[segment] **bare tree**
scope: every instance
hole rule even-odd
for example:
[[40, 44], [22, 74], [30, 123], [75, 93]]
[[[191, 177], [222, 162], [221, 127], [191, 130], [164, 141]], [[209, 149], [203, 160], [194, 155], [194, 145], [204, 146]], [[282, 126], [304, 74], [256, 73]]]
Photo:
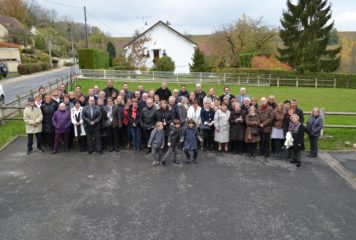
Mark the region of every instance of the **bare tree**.
[[150, 42], [151, 41], [151, 37], [148, 35], [144, 35], [135, 40], [130, 46], [130, 52], [129, 57], [134, 63], [136, 68], [140, 68], [144, 63], [147, 57], [147, 48], [146, 44]]

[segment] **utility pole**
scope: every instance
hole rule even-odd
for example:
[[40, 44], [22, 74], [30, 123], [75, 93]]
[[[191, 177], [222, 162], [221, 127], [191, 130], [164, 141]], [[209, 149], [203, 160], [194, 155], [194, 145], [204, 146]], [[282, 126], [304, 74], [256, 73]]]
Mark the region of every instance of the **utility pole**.
[[49, 56], [49, 60], [50, 68], [54, 67], [53, 66], [52, 61], [52, 56], [51, 52], [52, 46], [51, 41], [52, 40], [48, 39], [48, 46]]
[[86, 48], [88, 49], [89, 48], [88, 45], [88, 38], [87, 23], [86, 8], [84, 5], [84, 11], [85, 25], [85, 30], [86, 44]]
[[74, 51], [74, 47], [73, 36], [73, 31], [72, 27], [70, 28], [71, 34], [71, 49], [73, 61], [73, 64], [77, 63], [76, 62]]

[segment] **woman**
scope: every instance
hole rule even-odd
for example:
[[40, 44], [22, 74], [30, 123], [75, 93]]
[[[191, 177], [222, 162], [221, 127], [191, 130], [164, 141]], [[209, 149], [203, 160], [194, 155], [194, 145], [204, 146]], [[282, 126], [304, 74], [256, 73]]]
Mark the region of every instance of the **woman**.
[[203, 142], [203, 151], [207, 151], [208, 149], [210, 150], [213, 144], [214, 136], [214, 118], [215, 112], [213, 108], [211, 106], [211, 101], [209, 100], [204, 103], [204, 107], [201, 111], [201, 122], [200, 129], [202, 130]]
[[78, 99], [80, 103], [81, 107], [85, 107], [86, 105], [86, 100], [84, 95], [82, 94], [80, 94]]
[[237, 154], [242, 155], [244, 151], [243, 146], [244, 148], [245, 128], [246, 128], [245, 123], [245, 117], [246, 113], [241, 108], [241, 106], [239, 102], [235, 101], [233, 105], [233, 109], [235, 109], [231, 112], [229, 121], [230, 123], [230, 141], [231, 139], [233, 149], [236, 155]]
[[199, 128], [201, 121], [201, 115], [200, 117], [201, 111], [201, 107], [199, 106], [197, 101], [194, 101], [192, 105], [188, 108], [187, 117], [188, 119], [192, 119], [195, 123], [199, 130]]
[[36, 107], [41, 108], [42, 102], [42, 96], [41, 95], [37, 95], [36, 97], [35, 95], [35, 103]]
[[323, 119], [320, 115], [320, 109], [316, 107], [315, 106], [312, 110], [311, 115], [307, 123], [307, 131], [309, 139], [310, 145], [310, 153], [308, 156], [314, 158], [318, 156], [318, 140], [321, 134], [321, 131], [324, 127]]
[[64, 103], [60, 103], [58, 109], [53, 115], [52, 119], [52, 123], [55, 129], [55, 136], [54, 149], [52, 153], [52, 154], [56, 154], [58, 151], [61, 141], [62, 137], [64, 139], [65, 149], [68, 153], [69, 149], [69, 141], [71, 122], [71, 118], [70, 113], [66, 108], [66, 107]]
[[221, 101], [217, 98], [214, 99], [213, 108], [216, 113], [221, 107], [220, 102]]
[[230, 114], [231, 114], [226, 103], [222, 103], [221, 108], [215, 113], [214, 118], [215, 133], [214, 140], [219, 143], [218, 144], [218, 151], [222, 151], [223, 146], [226, 153], [228, 150], [229, 137], [230, 123], [229, 125]]
[[188, 98], [183, 96], [181, 99], [181, 101], [178, 105], [178, 109], [179, 119], [181, 123], [181, 126], [185, 126], [185, 124], [188, 118], [187, 117], [188, 110], [189, 106], [189, 103]]
[[280, 158], [281, 156], [281, 149], [283, 145], [284, 139], [284, 132], [283, 128], [285, 123], [286, 114], [284, 108], [284, 104], [280, 103], [278, 103], [274, 111], [274, 117], [272, 127], [271, 140], [272, 138], [272, 149], [276, 158]]
[[260, 139], [258, 127], [260, 124], [259, 116], [257, 114], [256, 108], [253, 106], [251, 106], [248, 111], [248, 113], [246, 117], [246, 126], [247, 126], [245, 134], [245, 141], [247, 145], [247, 148], [248, 156], [252, 157], [256, 157], [255, 153], [258, 141], [260, 143]]
[[301, 124], [299, 120], [299, 116], [297, 114], [293, 114], [290, 118], [290, 120], [288, 132], [290, 133], [293, 140], [293, 144], [290, 149], [292, 153], [292, 161], [289, 162], [292, 163], [296, 163], [296, 167], [301, 167], [300, 152], [302, 148], [302, 145], [304, 137], [304, 129], [303, 124]]
[[251, 106], [254, 106], [257, 110], [258, 108], [258, 102], [257, 104], [258, 100], [256, 97], [252, 97], [251, 100]]
[[82, 116], [83, 108], [79, 100], [78, 100], [73, 104], [75, 104], [73, 108], [71, 110], [71, 121], [73, 125], [74, 132], [74, 136], [77, 142], [78, 140], [79, 142], [80, 148], [80, 152], [84, 152], [86, 147], [86, 134], [84, 126], [84, 124]]
[[189, 104], [192, 105], [195, 100], [196, 102], [196, 96], [194, 92], [190, 92], [189, 97]]
[[73, 106], [74, 106], [77, 99], [76, 100], [76, 96], [74, 92], [72, 91], [71, 90], [68, 94], [69, 98], [69, 100]]
[[173, 113], [169, 108], [166, 101], [164, 100], [162, 100], [160, 104], [160, 109], [156, 111], [156, 121], [160, 121], [163, 123], [165, 135], [165, 143], [169, 142], [168, 141], [168, 139], [169, 129], [170, 125], [174, 118], [173, 115]]
[[52, 118], [55, 111], [57, 110], [55, 106], [52, 102], [52, 99], [50, 95], [46, 95], [44, 104], [41, 105], [41, 107], [43, 118], [42, 122], [43, 128], [42, 138], [45, 145], [49, 146], [53, 152], [54, 144], [54, 128], [52, 124]]
[[132, 105], [129, 109], [128, 111], [129, 127], [131, 135], [132, 142], [134, 147], [135, 151], [139, 151], [140, 150], [141, 138], [141, 134], [140, 117], [141, 111], [139, 107], [138, 108], [138, 103], [136, 99], [132, 99]]

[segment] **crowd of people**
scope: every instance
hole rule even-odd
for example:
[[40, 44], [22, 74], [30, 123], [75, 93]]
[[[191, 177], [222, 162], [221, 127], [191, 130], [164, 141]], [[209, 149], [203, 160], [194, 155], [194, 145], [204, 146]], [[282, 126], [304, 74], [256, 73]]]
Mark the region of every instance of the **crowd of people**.
[[89, 89], [86, 95], [82, 91], [81, 86], [76, 86], [74, 91], [66, 92], [66, 85], [62, 84], [55, 90], [48, 93], [44, 87], [40, 87], [38, 96], [28, 99], [28, 105], [24, 111], [24, 119], [28, 136], [27, 154], [33, 152], [33, 136], [37, 137], [37, 150], [43, 152], [44, 147], [50, 148], [53, 154], [57, 154], [63, 144], [65, 151], [69, 151], [77, 144], [81, 152], [87, 151], [90, 155], [95, 151], [101, 154], [105, 151], [114, 152], [119, 152], [121, 148], [132, 149], [137, 152], [147, 148], [147, 153], [152, 153], [154, 159], [153, 164], [164, 165], [170, 160], [177, 164], [183, 163], [177, 157], [178, 150], [183, 149], [186, 163], [198, 163], [198, 150], [207, 151], [231, 152], [240, 155], [245, 154], [252, 158], [258, 153], [266, 158], [273, 154], [276, 159], [287, 158], [298, 167], [302, 166], [300, 153], [304, 148], [304, 133], [307, 132], [310, 143], [310, 157], [317, 157], [318, 151], [318, 140], [324, 123], [318, 108], [313, 108], [309, 119], [304, 126], [304, 112], [298, 107], [296, 99], [286, 100], [282, 102], [277, 102], [274, 96], [257, 98], [248, 95], [246, 88], [242, 87], [236, 96], [231, 93], [229, 86], [224, 86], [222, 96], [216, 96], [214, 88], [209, 88], [207, 94], [202, 88], [201, 84], [196, 84], [195, 89], [189, 92], [186, 86], [182, 85], [180, 90], [176, 89], [170, 90], [164, 81], [159, 89], [146, 91], [142, 85], [138, 86], [136, 91], [130, 92], [128, 83], [123, 83], [121, 89], [115, 88], [112, 80], [108, 80], [106, 88], [101, 90], [97, 85]]

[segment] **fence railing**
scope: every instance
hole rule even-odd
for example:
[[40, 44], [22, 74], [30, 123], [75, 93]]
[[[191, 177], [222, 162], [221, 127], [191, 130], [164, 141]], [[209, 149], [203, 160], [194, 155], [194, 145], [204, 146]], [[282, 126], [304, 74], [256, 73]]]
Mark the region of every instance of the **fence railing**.
[[209, 73], [205, 72], [187, 73], [162, 72], [146, 71], [107, 70], [87, 69], [81, 69], [77, 79], [109, 80], [108, 79], [125, 81], [130, 82], [159, 82], [166, 81], [172, 83], [180, 83], [178, 84], [193, 83], [220, 84], [237, 85], [269, 86], [280, 87], [296, 87], [331, 88], [337, 88], [337, 79], [322, 79], [286, 78], [274, 77], [270, 74], [262, 74], [258, 75], [254, 74], [236, 73]]

